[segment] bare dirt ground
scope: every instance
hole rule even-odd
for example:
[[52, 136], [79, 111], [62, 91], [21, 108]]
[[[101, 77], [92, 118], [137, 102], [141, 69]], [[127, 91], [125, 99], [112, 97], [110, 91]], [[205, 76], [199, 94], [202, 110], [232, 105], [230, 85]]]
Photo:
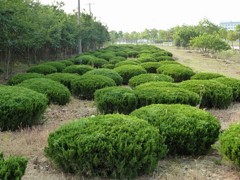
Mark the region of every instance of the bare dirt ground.
[[[44, 148], [47, 144], [48, 135], [63, 124], [75, 119], [98, 114], [93, 101], [85, 101], [72, 98], [70, 102], [66, 106], [50, 105], [44, 115], [45, 122], [41, 125], [30, 128], [22, 129], [16, 132], [0, 132], [0, 150], [7, 156], [11, 154], [14, 155], [20, 155], [29, 158], [29, 162], [23, 180], [66, 180], [89, 179], [85, 177], [81, 177], [63, 173], [54, 166], [44, 155]], [[225, 160], [219, 155], [217, 151], [213, 149], [206, 156], [194, 157], [168, 157], [159, 161], [159, 164], [155, 172], [149, 175], [137, 178], [139, 180], [154, 180], [152, 179], [165, 180], [240, 180], [240, 170], [233, 166], [230, 162]], [[221, 73], [231, 77], [240, 78], [239, 72], [240, 70], [240, 63], [228, 63], [205, 57], [199, 54], [193, 53], [180, 49], [174, 49], [170, 46], [165, 49], [173, 52], [175, 57], [180, 62], [191, 67], [196, 71], [215, 72]], [[221, 110], [213, 109], [209, 111], [218, 118], [222, 125], [222, 129], [227, 128], [232, 122], [240, 122], [240, 103], [236, 103], [227, 109]]]

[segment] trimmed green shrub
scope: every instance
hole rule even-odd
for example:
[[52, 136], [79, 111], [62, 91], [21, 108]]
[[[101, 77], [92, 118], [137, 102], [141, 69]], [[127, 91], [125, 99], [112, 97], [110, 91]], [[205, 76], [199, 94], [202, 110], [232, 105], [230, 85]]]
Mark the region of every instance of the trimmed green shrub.
[[101, 68], [104, 64], [108, 64], [109, 62], [107, 60], [99, 58], [95, 58], [87, 64], [91, 65], [93, 67], [97, 68]]
[[125, 57], [123, 58], [128, 58], [128, 53], [123, 51], [118, 51], [114, 54], [116, 54], [116, 56]]
[[1, 131], [10, 130], [15, 130], [21, 127], [31, 126], [36, 124], [40, 122], [41, 118], [41, 116], [44, 112], [47, 106], [48, 101], [46, 96], [42, 94], [36, 92], [29, 89], [11, 86], [0, 86], [0, 129]]
[[55, 73], [57, 72], [57, 68], [54, 67], [50, 65], [45, 65], [41, 64], [39, 65], [33, 66], [28, 69], [27, 72], [30, 73], [37, 73], [46, 75], [47, 74]]
[[61, 60], [58, 62], [65, 64], [66, 66], [70, 66], [74, 64], [70, 59], [68, 60]]
[[40, 65], [50, 65], [56, 68], [57, 70], [57, 72], [62, 72], [66, 67], [66, 65], [65, 64], [58, 61], [54, 61], [50, 62], [43, 63]]
[[114, 68], [114, 69], [123, 79], [123, 84], [128, 84], [129, 79], [133, 77], [138, 75], [147, 73], [147, 71], [145, 69], [138, 65], [125, 65], [118, 67]]
[[169, 150], [169, 154], [190, 155], [199, 155], [206, 154], [212, 145], [218, 138], [220, 128], [220, 124], [218, 120], [212, 115], [210, 113], [197, 108], [186, 105], [175, 104], [171, 105], [157, 104], [153, 104], [136, 110], [131, 113], [131, 115], [145, 120], [149, 122], [153, 126], [158, 128], [160, 133], [166, 137], [166, 143]]
[[230, 160], [239, 167], [240, 167], [240, 123], [235, 123], [237, 124], [233, 124], [226, 130], [221, 134], [219, 139], [220, 145], [220, 153], [225, 157]]
[[116, 56], [116, 57], [110, 59], [109, 62], [109, 63], [114, 64], [114, 65], [118, 63], [126, 60], [126, 58], [120, 56]]
[[233, 99], [233, 96], [232, 89], [221, 83], [217, 82], [213, 80], [187, 80], [189, 81], [184, 81], [180, 83], [179, 82], [179, 86], [190, 91], [197, 93], [200, 97], [201, 100], [200, 107], [211, 108], [227, 108], [231, 103]]
[[131, 58], [137, 58], [137, 57], [139, 53], [138, 51], [134, 51], [132, 50], [128, 52], [128, 57]]
[[150, 52], [146, 53], [139, 54], [137, 60], [141, 62], [141, 63], [148, 62], [158, 62], [150, 53]]
[[116, 64], [115, 63], [115, 67], [117, 67], [125, 65], [137, 65], [140, 63], [136, 60], [124, 60], [126, 61], [122, 61]]
[[223, 84], [227, 86], [232, 89], [233, 95], [233, 100], [236, 101], [240, 102], [240, 80], [234, 78], [222, 77], [218, 77], [220, 78], [212, 79], [213, 80], [214, 80]]
[[65, 73], [52, 73], [54, 74], [50, 74], [45, 77], [48, 78], [52, 80], [56, 81], [62, 84], [67, 87], [70, 91], [72, 91], [71, 84], [72, 80], [77, 79], [80, 77], [79, 74]]
[[76, 57], [74, 57], [76, 58], [72, 60], [74, 64], [78, 65], [83, 64], [89, 64], [89, 62], [90, 62], [95, 58], [97, 58], [93, 55], [81, 55]]
[[65, 125], [49, 135], [48, 140], [48, 145], [45, 149], [46, 155], [59, 167], [65, 172], [69, 172], [81, 175], [107, 177], [115, 179], [131, 179], [137, 176], [152, 172], [156, 167], [158, 160], [166, 155], [167, 150], [164, 143], [164, 139], [159, 133], [158, 129], [152, 126], [145, 121], [137, 118], [125, 115], [116, 114], [110, 115], [102, 115], [93, 117], [83, 118]]
[[166, 60], [164, 61], [158, 62], [160, 66], [159, 67], [163, 65], [171, 64], [175, 64], [182, 65], [176, 61], [172, 61]]
[[83, 99], [92, 100], [94, 97], [94, 92], [98, 89], [100, 89], [106, 87], [116, 86], [116, 84], [114, 80], [108, 77], [100, 75], [94, 75], [90, 74], [88, 75], [84, 75], [79, 78], [72, 81], [72, 91], [74, 95], [80, 97], [78, 98]]
[[3, 155], [4, 154], [0, 153], [0, 179], [3, 180], [20, 180], [21, 178], [25, 173], [26, 168], [27, 166], [28, 160], [26, 158], [20, 157], [11, 156], [7, 159], [4, 159]]
[[132, 90], [124, 87], [109, 87], [101, 89], [100, 89], [95, 92], [94, 97], [94, 98], [97, 108], [100, 112], [101, 113], [105, 114], [112, 113], [119, 113], [128, 114], [137, 108], [137, 101], [138, 101], [136, 96]]
[[138, 100], [138, 107], [140, 107], [152, 104], [188, 104], [194, 106], [195, 106], [200, 103], [198, 102], [200, 101], [199, 97], [196, 93], [186, 90], [182, 88], [170, 87], [158, 87], [150, 86], [147, 88], [148, 87], [142, 88], [136, 88], [134, 91], [134, 92], [137, 96]]
[[63, 85], [58, 82], [54, 81], [50, 79], [44, 78], [35, 78], [27, 80], [26, 80], [16, 86], [27, 88], [35, 91], [46, 95], [48, 98], [49, 102], [51, 102], [55, 104], [64, 105], [70, 101], [70, 96], [71, 94], [69, 90]]
[[174, 80], [175, 82], [179, 82], [190, 79], [192, 75], [193, 76], [195, 74], [192, 69], [179, 64], [166, 64], [161, 66], [157, 69], [157, 73], [163, 74], [171, 76]]
[[191, 77], [191, 79], [196, 80], [207, 80], [216, 78], [220, 77], [224, 77], [225, 76], [217, 73], [204, 72], [200, 72], [198, 73], [197, 73]]
[[139, 64], [149, 73], [155, 73], [158, 71], [156, 71], [160, 66], [159, 62], [147, 62]]
[[114, 52], [104, 52], [97, 55], [98, 58], [101, 58], [108, 61], [111, 59], [115, 58], [116, 56]]
[[63, 72], [66, 73], [76, 73], [80, 75], [82, 75], [89, 71], [94, 69], [94, 68], [88, 65], [71, 65], [73, 66], [69, 66], [65, 68]]
[[116, 71], [108, 69], [100, 68], [99, 69], [95, 69], [87, 72], [86, 75], [92, 74], [93, 75], [100, 75], [108, 77], [114, 80], [116, 84], [117, 85], [121, 85], [123, 80], [123, 79]]
[[142, 89], [152, 87], [156, 88], [161, 87], [159, 88], [165, 87], [169, 87], [178, 88], [178, 84], [176, 83], [169, 82], [165, 82], [155, 81], [157, 82], [152, 81], [150, 82], [144, 83], [139, 85], [134, 88], [137, 89]]
[[129, 81], [129, 86], [134, 87], [139, 85], [145, 83], [152, 81], [158, 81], [173, 82], [173, 78], [169, 76], [162, 74], [140, 74], [140, 75], [132, 77]]
[[25, 80], [35, 78], [43, 78], [44, 76], [43, 74], [35, 73], [21, 73], [23, 74], [18, 74], [10, 78], [8, 82], [9, 85], [15, 85], [20, 83]]
[[110, 64], [104, 64], [102, 67], [102, 68], [113, 69], [115, 68], [115, 65], [113, 64], [108, 63]]

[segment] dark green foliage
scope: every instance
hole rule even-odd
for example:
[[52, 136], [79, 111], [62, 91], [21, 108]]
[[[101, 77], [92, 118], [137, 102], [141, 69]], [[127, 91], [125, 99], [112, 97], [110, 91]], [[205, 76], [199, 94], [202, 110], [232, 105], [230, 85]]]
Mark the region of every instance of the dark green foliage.
[[100, 68], [99, 69], [95, 69], [87, 72], [86, 75], [92, 74], [93, 75], [99, 75], [106, 76], [114, 80], [116, 84], [117, 85], [121, 85], [123, 80], [123, 79], [116, 71], [108, 69]]
[[37, 73], [46, 75], [47, 74], [55, 73], [57, 72], [57, 68], [54, 67], [50, 65], [45, 65], [41, 64], [39, 65], [33, 66], [28, 69], [27, 72], [30, 73]]
[[158, 87], [151, 86], [142, 88], [137, 87], [134, 91], [134, 92], [137, 96], [138, 100], [138, 107], [140, 107], [152, 104], [187, 104], [195, 106], [198, 104], [200, 100], [198, 95], [196, 93], [186, 90], [182, 88], [172, 87]]
[[20, 157], [11, 156], [7, 159], [4, 159], [2, 153], [0, 153], [0, 179], [3, 180], [20, 180], [21, 178], [24, 174], [27, 166], [28, 160], [26, 158]]
[[157, 62], [169, 60], [167, 61], [173, 61], [174, 59], [172, 57], [168, 56], [158, 56], [153, 54], [145, 53], [147, 54], [142, 54], [138, 57], [138, 61], [142, 62], [140, 63], [149, 62]]
[[72, 60], [74, 64], [78, 64], [76, 65], [82, 64], [86, 64], [84, 65], [89, 64], [89, 62], [90, 62], [95, 58], [97, 58], [93, 55], [79, 55], [81, 56], [77, 56], [74, 60]]
[[35, 91], [46, 95], [48, 98], [49, 102], [51, 102], [55, 104], [64, 105], [70, 101], [70, 96], [71, 94], [69, 90], [63, 85], [58, 82], [54, 81], [50, 79], [44, 78], [36, 78], [32, 79], [26, 80], [16, 86], [27, 88]]
[[159, 133], [158, 129], [152, 126], [145, 121], [131, 116], [116, 114], [112, 115], [102, 115], [94, 117], [84, 118], [78, 120], [62, 126], [57, 130], [49, 135], [48, 141], [48, 145], [45, 149], [46, 155], [57, 165], [66, 172], [69, 172], [85, 176], [95, 176], [106, 177], [114, 179], [131, 179], [137, 176], [152, 172], [156, 167], [158, 160], [166, 155], [167, 150], [164, 144], [164, 138]]
[[72, 91], [74, 95], [79, 97], [82, 99], [92, 100], [94, 97], [94, 92], [98, 89], [104, 88], [105, 87], [116, 86], [116, 84], [114, 80], [108, 77], [100, 75], [94, 75], [90, 74], [88, 75], [84, 75], [79, 78], [72, 81]]
[[40, 65], [50, 65], [56, 68], [57, 70], [57, 72], [62, 72], [66, 67], [66, 65], [65, 64], [60, 62], [61, 61], [52, 61], [50, 62], [43, 63]]
[[108, 61], [111, 59], [115, 58], [116, 57], [115, 53], [111, 52], [102, 52], [104, 53], [100, 53], [96, 55], [99, 59], [100, 58], [104, 59]]
[[190, 155], [197, 155], [206, 154], [209, 149], [213, 143], [217, 140], [219, 133], [220, 128], [220, 124], [218, 120], [214, 116], [207, 112], [191, 106], [187, 105], [183, 105], [177, 104], [173, 105], [153, 104], [139, 109], [132, 112], [131, 115], [148, 121], [153, 126], [158, 128], [160, 133], [166, 137], [166, 143], [169, 150], [169, 154]]
[[139, 63], [139, 61], [135, 60], [124, 60], [126, 61], [122, 61], [116, 64], [115, 63], [115, 67], [117, 67], [125, 65], [138, 65]]
[[116, 56], [125, 57], [123, 58], [128, 58], [128, 53], [123, 51], [118, 51], [114, 54], [116, 54]]
[[7, 130], [15, 130], [21, 127], [31, 126], [36, 124], [40, 122], [41, 118], [41, 116], [45, 110], [48, 102], [47, 97], [42, 94], [36, 92], [28, 89], [18, 87], [10, 86], [0, 86], [0, 130], [4, 131]]
[[202, 72], [198, 72], [200, 73], [197, 73], [191, 77], [191, 79], [198, 80], [207, 80], [216, 78], [221, 77], [225, 77], [223, 75], [216, 73]]
[[18, 74], [9, 79], [8, 84], [11, 85], [15, 85], [20, 83], [25, 80], [35, 78], [43, 78], [44, 76], [43, 74], [35, 73], [21, 73], [23, 74]]
[[187, 80], [189, 81], [184, 81], [179, 84], [179, 86], [183, 88], [196, 93], [199, 94], [201, 100], [200, 107], [213, 108], [227, 108], [231, 103], [233, 99], [233, 96], [232, 89], [221, 83], [217, 82], [213, 80]]
[[224, 77], [218, 77], [220, 78], [212, 79], [223, 84], [231, 88], [233, 93], [233, 100], [236, 101], [240, 102], [240, 80], [232, 78]]
[[149, 73], [155, 73], [158, 71], [156, 71], [160, 66], [159, 62], [147, 62], [139, 64]]
[[2, 68], [0, 68], [0, 74], [2, 74], [4, 72]]
[[52, 73], [54, 74], [50, 74], [45, 77], [48, 78], [52, 80], [56, 81], [62, 84], [67, 87], [70, 91], [72, 91], [71, 84], [71, 83], [74, 79], [78, 79], [80, 76], [78, 74], [66, 73]]
[[138, 65], [122, 65], [124, 66], [120, 66], [113, 69], [123, 78], [123, 84], [128, 84], [129, 79], [133, 77], [138, 75], [147, 73], [147, 71], [145, 69]]
[[61, 60], [58, 62], [65, 64], [65, 66], [69, 66], [74, 64], [70, 59], [68, 60]]
[[133, 91], [130, 89], [122, 87], [109, 87], [101, 89], [100, 89], [95, 92], [94, 97], [95, 102], [97, 107], [100, 112], [104, 114], [113, 113], [119, 113], [128, 114], [137, 108], [137, 98]]
[[86, 73], [86, 72], [94, 69], [94, 68], [88, 65], [73, 65], [66, 67], [63, 72], [66, 73], [76, 73], [80, 75], [82, 75]]
[[115, 65], [113, 64], [105, 64], [101, 67], [103, 68], [112, 69], [114, 69]]
[[230, 125], [230, 127], [221, 134], [219, 139], [220, 145], [220, 151], [222, 155], [223, 155], [230, 160], [239, 167], [240, 167], [240, 124], [238, 123]]
[[128, 57], [132, 58], [136, 58], [138, 56], [139, 52], [137, 51], [129, 51], [128, 53]]
[[152, 81], [158, 81], [173, 82], [173, 78], [169, 76], [162, 74], [141, 74], [136, 76], [135, 76], [130, 79], [128, 84], [130, 85], [128, 86], [134, 87], [139, 85], [145, 83]]
[[115, 56], [115, 57], [110, 59], [109, 62], [109, 63], [114, 64], [116, 64], [122, 61], [125, 61], [126, 59], [126, 58], [119, 56]]
[[157, 72], [161, 74], [165, 74], [171, 76], [174, 80], [175, 82], [179, 82], [190, 79], [192, 75], [193, 76], [195, 74], [192, 69], [182, 65], [178, 64], [168, 64], [160, 66], [157, 70]]

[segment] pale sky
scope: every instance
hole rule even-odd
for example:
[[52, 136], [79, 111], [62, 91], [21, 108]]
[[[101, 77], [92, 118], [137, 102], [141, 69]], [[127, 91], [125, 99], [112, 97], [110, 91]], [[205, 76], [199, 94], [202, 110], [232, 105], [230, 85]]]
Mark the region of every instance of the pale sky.
[[[113, 30], [126, 32], [130, 32], [135, 31], [140, 32], [147, 28], [148, 29], [153, 29], [153, 28], [166, 30], [179, 25], [196, 25], [201, 20], [205, 18], [209, 19], [212, 23], [218, 24], [224, 21], [240, 21], [240, 9], [239, 11], [240, 4], [240, 0], [163, 0], [165, 1], [159, 0], [81, 0], [81, 12], [84, 8], [89, 13], [89, 3], [91, 3], [91, 10], [94, 16], [104, 24], [108, 26], [109, 31]], [[78, 0], [60, 0], [65, 3], [65, 7], [63, 8], [67, 13], [71, 13], [75, 9], [76, 11], [78, 4]], [[46, 4], [51, 4], [55, 0], [40, 0], [41, 3]]]

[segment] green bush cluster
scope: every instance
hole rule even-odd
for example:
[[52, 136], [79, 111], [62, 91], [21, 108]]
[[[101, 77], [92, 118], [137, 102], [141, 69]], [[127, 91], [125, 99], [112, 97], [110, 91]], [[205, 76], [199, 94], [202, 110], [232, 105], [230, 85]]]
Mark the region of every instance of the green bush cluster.
[[199, 155], [207, 153], [207, 152], [211, 146], [218, 138], [220, 128], [220, 124], [218, 120], [214, 116], [207, 112], [197, 108], [187, 105], [173, 104], [169, 105], [165, 104], [153, 104], [133, 111], [130, 115], [143, 119], [149, 122], [153, 126], [158, 128], [160, 133], [161, 134], [166, 137], [166, 144], [169, 150], [169, 154], [190, 155]]
[[113, 113], [119, 113], [128, 114], [137, 108], [137, 103], [138, 101], [136, 96], [132, 90], [124, 87], [109, 87], [101, 89], [100, 89], [95, 92], [94, 97], [95, 102], [98, 110], [99, 110], [99, 112], [104, 114]]
[[43, 78], [44, 76], [43, 74], [35, 73], [21, 73], [23, 74], [18, 74], [12, 77], [8, 80], [8, 84], [11, 85], [15, 85], [20, 83], [25, 80], [35, 78]]
[[52, 80], [56, 81], [64, 85], [65, 86], [72, 92], [71, 82], [75, 79], [78, 79], [80, 77], [79, 74], [67, 73], [54, 73], [52, 74], [46, 75], [46, 78], [48, 78]]
[[151, 86], [147, 87], [141, 88], [136, 88], [134, 91], [134, 92], [137, 96], [138, 100], [138, 106], [140, 107], [152, 104], [187, 104], [195, 106], [198, 104], [200, 100], [198, 95], [196, 93], [186, 90], [182, 88], [170, 87], [158, 87]]
[[192, 69], [179, 64], [166, 64], [161, 66], [157, 69], [157, 73], [163, 74], [171, 76], [174, 80], [175, 82], [179, 82], [184, 81], [189, 79], [195, 74]]
[[219, 139], [220, 145], [220, 153], [224, 155], [226, 158], [230, 160], [239, 167], [240, 167], [240, 123], [235, 123], [237, 124], [233, 124], [226, 130], [221, 134]]
[[114, 65], [118, 63], [126, 60], [126, 58], [118, 56], [115, 57], [110, 59], [109, 62], [109, 63], [114, 64]]
[[196, 80], [207, 80], [216, 78], [221, 77], [225, 77], [223, 75], [216, 73], [204, 72], [201, 72], [197, 73], [191, 77], [191, 79]]
[[158, 129], [152, 126], [145, 121], [131, 116], [117, 114], [111, 115], [109, 114], [86, 118], [83, 118], [62, 126], [57, 130], [49, 135], [48, 141], [48, 145], [45, 149], [46, 155], [59, 167], [66, 172], [89, 176], [95, 176], [106, 177], [116, 179], [131, 179], [137, 176], [152, 172], [156, 167], [158, 160], [166, 155], [167, 150], [164, 143], [164, 139], [159, 133]]
[[113, 69], [123, 78], [123, 84], [128, 84], [129, 79], [133, 77], [138, 75], [147, 73], [147, 71], [142, 67], [138, 65], [122, 65], [124, 66], [120, 66]]
[[139, 64], [149, 73], [155, 73], [158, 71], [156, 71], [160, 66], [159, 62], [147, 62]]
[[98, 89], [104, 88], [105, 87], [116, 86], [116, 84], [114, 80], [108, 77], [100, 75], [94, 75], [90, 74], [88, 75], [84, 75], [79, 78], [72, 81], [72, 91], [74, 95], [82, 99], [92, 100], [94, 97], [94, 92]]
[[124, 60], [126, 61], [122, 61], [115, 64], [115, 67], [117, 67], [125, 65], [137, 65], [140, 63], [136, 60]]
[[3, 180], [20, 180], [21, 178], [25, 173], [26, 168], [27, 166], [28, 160], [26, 158], [14, 156], [10, 156], [8, 159], [4, 159], [3, 155], [4, 154], [0, 153], [0, 179]]
[[130, 85], [128, 86], [134, 87], [139, 85], [145, 83], [153, 81], [157, 81], [158, 82], [163, 81], [168, 82], [172, 82], [174, 81], [173, 78], [167, 75], [161, 74], [156, 74], [150, 73], [152, 74], [142, 74], [135, 76], [130, 79], [128, 84]]
[[143, 89], [147, 88], [148, 89], [150, 87], [158, 88], [167, 87], [177, 88], [178, 86], [178, 84], [176, 83], [168, 82], [152, 81], [150, 82], [144, 83], [139, 85], [134, 88], [137, 89]]
[[47, 74], [55, 73], [57, 72], [57, 68], [53, 67], [55, 66], [41, 64], [39, 65], [33, 66], [28, 69], [27, 72], [30, 73], [37, 73], [46, 75]]
[[91, 75], [89, 74], [96, 75], [100, 75], [108, 77], [114, 80], [116, 84], [117, 85], [121, 85], [123, 80], [123, 78], [115, 71], [110, 69], [102, 68], [98, 68], [100, 69], [95, 69], [87, 72], [86, 75]]
[[189, 81], [184, 81], [180, 83], [179, 82], [179, 86], [190, 91], [197, 93], [200, 97], [201, 100], [200, 107], [211, 108], [227, 108], [231, 103], [233, 99], [233, 96], [232, 89], [221, 83], [217, 82], [213, 80], [187, 80]]
[[107, 63], [109, 64], [105, 64], [101, 67], [103, 68], [110, 69], [114, 69], [115, 67], [115, 65], [113, 64]]
[[51, 62], [47, 62], [40, 64], [43, 65], [49, 65], [55, 67], [57, 70], [57, 72], [62, 72], [66, 67], [66, 65], [65, 64], [60, 62], [61, 61], [49, 61]]
[[66, 67], [63, 72], [66, 73], [76, 73], [80, 75], [82, 75], [89, 71], [94, 69], [94, 68], [88, 65], [72, 65], [67, 67]]
[[44, 95], [28, 89], [12, 86], [0, 86], [0, 130], [4, 131], [7, 130], [15, 130], [21, 127], [31, 126], [40, 122], [41, 120], [41, 116], [44, 112], [47, 106], [48, 101], [46, 96], [44, 96]]
[[71, 94], [67, 87], [66, 87], [58, 82], [54, 81], [50, 79], [44, 78], [35, 78], [27, 80], [26, 80], [16, 86], [27, 88], [35, 91], [46, 95], [49, 101], [55, 104], [64, 105], [70, 101], [70, 96]]
[[240, 102], [240, 80], [234, 78], [222, 77], [218, 77], [220, 78], [212, 79], [223, 84], [227, 86], [232, 89], [233, 95], [233, 100], [236, 101]]
[[67, 59], [65, 60], [61, 60], [58, 62], [65, 64], [65, 66], [69, 66], [75, 64], [71, 61], [73, 60]]
[[77, 57], [73, 60], [74, 64], [89, 65], [93, 67], [99, 68], [103, 66], [104, 64], [108, 64], [108, 61], [103, 58], [97, 57], [93, 55], [82, 55], [78, 57]]

